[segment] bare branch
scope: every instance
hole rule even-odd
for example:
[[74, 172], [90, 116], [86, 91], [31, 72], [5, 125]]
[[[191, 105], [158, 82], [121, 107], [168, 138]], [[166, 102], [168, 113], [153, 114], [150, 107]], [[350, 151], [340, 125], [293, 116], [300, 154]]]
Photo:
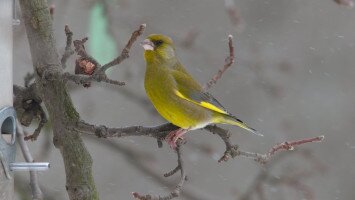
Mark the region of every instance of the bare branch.
[[208, 90], [212, 85], [216, 84], [217, 81], [221, 78], [223, 74], [235, 61], [234, 51], [233, 40], [233, 36], [231, 35], [228, 36], [229, 55], [225, 60], [225, 62], [224, 66], [220, 69], [219, 70], [216, 75], [215, 75], [205, 84], [204, 89], [204, 90]]
[[[176, 186], [169, 181], [161, 175], [161, 173], [156, 170], [152, 169], [151, 165], [147, 165], [142, 161], [147, 161], [147, 159], [155, 159], [150, 157], [151, 155], [145, 152], [141, 152], [134, 148], [130, 148], [129, 146], [118, 143], [113, 140], [97, 140], [97, 138], [88, 136], [87, 139], [98, 144], [105, 148], [109, 148], [109, 150], [114, 152], [121, 153], [126, 160], [128, 164], [131, 164], [133, 168], [135, 168], [142, 173], [143, 173], [152, 178], [151, 180], [155, 182], [160, 185], [172, 188]], [[206, 200], [205, 198], [200, 196], [196, 191], [186, 188], [181, 195], [185, 198], [191, 200]]]
[[[119, 56], [110, 62], [102, 66], [100, 64], [96, 59], [91, 56], [86, 52], [84, 44], [88, 39], [87, 37], [80, 40], [75, 40], [74, 42], [75, 52], [81, 57], [77, 59], [76, 70], [76, 75], [71, 74], [67, 72], [62, 75], [63, 80], [68, 80], [78, 84], [84, 85], [84, 87], [90, 86], [90, 81], [105, 82], [111, 84], [122, 86], [126, 83], [114, 80], [108, 78], [106, 74], [106, 70], [113, 66], [120, 64], [121, 62], [129, 57], [129, 53], [132, 46], [137, 39], [143, 32], [147, 24], [142, 24], [137, 30], [132, 33], [131, 37], [124, 48]], [[70, 38], [67, 34], [71, 33], [68, 26], [66, 24], [67, 44]], [[77, 74], [90, 75], [88, 76], [81, 76]], [[85, 62], [85, 64], [82, 63]]]
[[177, 185], [173, 191], [168, 195], [166, 196], [162, 196], [154, 197], [150, 195], [145, 195], [143, 196], [136, 192], [132, 193], [134, 197], [135, 198], [141, 200], [170, 200], [174, 198], [179, 196], [183, 185], [186, 179], [186, 175], [184, 169], [184, 164], [182, 159], [181, 144], [179, 141], [177, 144], [176, 151], [178, 158], [178, 165], [175, 169], [168, 173], [169, 175], [170, 176], [180, 170], [181, 174], [179, 183]]
[[164, 174], [164, 177], [169, 177], [173, 175], [180, 170], [181, 166], [179, 165], [177, 165], [174, 169]]
[[152, 127], [134, 126], [118, 128], [109, 128], [103, 125], [98, 126], [89, 124], [83, 121], [79, 121], [76, 127], [72, 127], [74, 128], [81, 132], [97, 135], [95, 136], [100, 137], [106, 138], [109, 137], [117, 137], [138, 136], [146, 136], [156, 138], [165, 138], [168, 132], [178, 129], [179, 128], [170, 123], [168, 123], [157, 126]]
[[[72, 43], [74, 43], [75, 51], [81, 57], [76, 60], [75, 75], [73, 74], [68, 73], [70, 72], [63, 73], [62, 78], [65, 80], [69, 80], [77, 84], [81, 84], [85, 87], [89, 87], [91, 83], [91, 81], [104, 82], [111, 84], [117, 85], [121, 86], [126, 84], [123, 82], [118, 81], [110, 79], [109, 79], [105, 73], [95, 73], [94, 75], [94, 71], [101, 67], [101, 66], [98, 61], [87, 53], [84, 44], [88, 39], [87, 37], [80, 40], [76, 40]], [[67, 25], [66, 25], [65, 29], [67, 34], [67, 41], [68, 39], [69, 40], [71, 36], [68, 37], [68, 33], [72, 35], [72, 33]], [[85, 74], [83, 75], [78, 75], [80, 74]], [[64, 59], [64, 54], [63, 57]], [[89, 75], [91, 76], [86, 76]], [[68, 41], [67, 42], [68, 45]]]
[[67, 37], [66, 41], [66, 45], [64, 54], [62, 55], [61, 62], [63, 68], [65, 69], [66, 67], [66, 63], [69, 57], [74, 54], [74, 50], [71, 48], [73, 32], [70, 30], [68, 25], [65, 25], [65, 29], [66, 39]]
[[208, 126], [204, 128], [214, 134], [216, 134], [224, 141], [226, 148], [226, 149], [223, 155], [218, 161], [218, 162], [227, 161], [231, 157], [233, 158], [237, 156], [238, 154], [238, 145], [233, 145], [231, 142], [230, 138], [230, 134], [228, 131], [228, 130], [223, 129], [215, 125], [211, 126]]
[[271, 148], [271, 149], [268, 153], [264, 154], [260, 154], [251, 152], [243, 151], [239, 150], [237, 151], [238, 155], [243, 156], [249, 158], [251, 158], [260, 163], [263, 164], [267, 163], [275, 153], [281, 150], [293, 150], [296, 146], [308, 143], [315, 142], [319, 142], [323, 140], [324, 138], [324, 136], [317, 136], [317, 137], [302, 139], [301, 140], [285, 142], [278, 144]]
[[62, 78], [67, 81], [71, 81], [79, 85], [83, 85], [88, 84], [92, 81], [103, 82], [111, 84], [120, 86], [124, 86], [125, 84], [125, 82], [123, 82], [115, 80], [110, 79], [104, 74], [90, 76], [80, 75], [71, 74], [67, 72], [65, 72], [64, 74], [63, 72]]
[[[25, 141], [25, 137], [23, 129], [20, 123], [17, 120], [17, 134], [18, 142], [24, 158], [26, 161], [27, 162], [34, 162], [34, 160], [28, 147], [26, 142]], [[30, 182], [32, 194], [32, 199], [38, 200], [42, 200], [43, 198], [43, 194], [40, 188], [39, 183], [38, 175], [36, 171], [30, 171]]]
[[335, 0], [333, 1], [340, 5], [346, 6], [350, 8], [354, 7], [354, 2], [351, 0]]
[[[277, 152], [281, 150], [292, 150], [296, 146], [301, 145], [307, 143], [315, 142], [319, 142], [323, 140], [325, 136], [321, 136], [299, 140], [280, 143], [271, 148], [271, 149], [268, 153], [264, 154], [257, 153], [245, 151], [239, 149], [238, 145], [233, 145], [230, 139], [230, 133], [226, 130], [219, 127], [215, 125], [207, 125], [204, 129], [217, 135], [225, 142], [226, 149], [222, 157], [217, 162], [227, 161], [231, 158], [238, 156], [242, 156], [253, 159], [261, 164], [264, 164], [269, 161], [272, 156]], [[132, 126], [119, 128], [110, 128], [103, 125], [99, 126], [92, 125], [87, 123], [83, 121], [79, 121], [77, 125], [73, 128], [81, 132], [97, 135], [95, 136], [105, 138], [110, 137], [116, 137], [139, 136], [146, 136], [155, 138], [160, 139], [165, 138], [168, 133], [179, 128], [170, 123], [168, 123], [153, 127], [136, 126]]]
[[130, 38], [125, 47], [122, 51], [120, 55], [112, 61], [102, 66], [99, 71], [102, 72], [106, 72], [106, 70], [113, 66], [120, 64], [121, 62], [129, 57], [129, 53], [132, 46], [137, 39], [138, 37], [142, 35], [146, 27], [146, 24], [141, 24], [137, 30], [133, 32]]
[[37, 127], [32, 135], [25, 137], [25, 140], [36, 140], [40, 133], [47, 120], [46, 114], [41, 105], [42, 101], [40, 97], [38, 96], [34, 83], [26, 88], [19, 86], [14, 85], [14, 91], [15, 97], [14, 102], [14, 106], [17, 112], [19, 120], [20, 120], [21, 124], [27, 127], [32, 123], [33, 119], [38, 119], [39, 121], [38, 127]]
[[27, 141], [28, 140], [34, 141], [37, 140], [38, 137], [42, 129], [47, 122], [47, 118], [45, 113], [43, 109], [41, 108], [43, 107], [38, 107], [40, 108], [38, 113], [37, 116], [38, 120], [39, 118], [39, 123], [33, 134], [30, 135], [25, 137], [24, 139]]
[[[306, 185], [301, 182], [302, 179], [308, 178], [317, 174], [322, 171], [318, 168], [324, 168], [323, 164], [318, 162], [317, 158], [311, 155], [309, 151], [305, 150], [300, 151], [296, 151], [292, 154], [280, 154], [271, 161], [267, 163], [264, 167], [254, 179], [252, 183], [244, 193], [240, 195], [238, 199], [243, 200], [251, 200], [253, 195], [257, 195], [261, 200], [266, 200], [263, 185], [282, 186], [286, 186], [297, 191], [301, 191], [306, 199], [314, 200], [314, 193], [311, 187]], [[273, 167], [285, 159], [293, 155], [299, 155], [307, 161], [313, 165], [310, 170], [304, 170], [298, 173], [294, 173], [288, 172], [284, 174], [278, 175], [276, 178], [271, 172]]]
[[218, 161], [218, 162], [227, 161], [230, 159], [228, 158], [233, 158], [237, 156], [242, 156], [253, 159], [261, 164], [263, 164], [267, 163], [276, 152], [283, 150], [292, 150], [297, 146], [307, 143], [315, 142], [319, 142], [323, 140], [325, 136], [320, 136], [316, 137], [303, 139], [294, 141], [287, 141], [276, 145], [271, 148], [266, 154], [262, 154], [253, 152], [244, 151], [239, 149], [238, 145], [233, 145], [230, 140], [230, 135], [227, 130], [223, 129], [220, 128], [214, 125], [213, 126], [209, 126], [205, 127], [205, 129], [213, 133], [218, 135], [224, 142], [226, 147], [226, 149], [223, 155]]
[[278, 144], [271, 148], [271, 149], [267, 155], [267, 157], [271, 157], [273, 155], [278, 151], [283, 150], [293, 150], [295, 146], [301, 145], [307, 143], [315, 142], [319, 142], [323, 140], [324, 138], [323, 134], [322, 136], [315, 137], [311, 138], [308, 138], [300, 140], [285, 142]]

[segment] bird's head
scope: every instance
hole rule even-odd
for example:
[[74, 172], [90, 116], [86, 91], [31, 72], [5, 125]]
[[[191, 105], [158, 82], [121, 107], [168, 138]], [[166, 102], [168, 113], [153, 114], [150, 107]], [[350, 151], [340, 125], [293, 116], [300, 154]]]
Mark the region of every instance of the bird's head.
[[141, 44], [145, 51], [145, 57], [147, 61], [154, 59], [155, 60], [168, 61], [174, 59], [175, 59], [175, 48], [173, 42], [171, 38], [167, 36], [159, 34], [150, 34]]

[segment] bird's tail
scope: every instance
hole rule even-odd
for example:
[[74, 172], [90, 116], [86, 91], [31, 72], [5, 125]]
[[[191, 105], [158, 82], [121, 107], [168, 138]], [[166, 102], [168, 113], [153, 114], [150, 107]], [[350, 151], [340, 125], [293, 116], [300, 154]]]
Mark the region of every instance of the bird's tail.
[[232, 125], [237, 126], [246, 130], [254, 134], [260, 136], [264, 136], [260, 132], [255, 129], [250, 127], [245, 123], [243, 121], [232, 115], [222, 115], [222, 117], [218, 119], [217, 123], [228, 124]]

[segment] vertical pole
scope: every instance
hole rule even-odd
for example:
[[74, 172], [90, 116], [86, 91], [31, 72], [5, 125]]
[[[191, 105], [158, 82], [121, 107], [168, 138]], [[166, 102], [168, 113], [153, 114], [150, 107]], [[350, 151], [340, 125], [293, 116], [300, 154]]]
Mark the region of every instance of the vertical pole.
[[[12, 16], [13, 8], [13, 0], [0, 0], [0, 59], [1, 63], [0, 68], [0, 116], [3, 110], [7, 115], [14, 110], [11, 108], [13, 101], [13, 83], [12, 79], [13, 53], [13, 35], [12, 31], [13, 15]], [[3, 115], [4, 120], [0, 120], [0, 131], [1, 135], [0, 142], [0, 157], [1, 161], [0, 166], [0, 199], [9, 200], [14, 199], [14, 186], [13, 175], [9, 168], [8, 164], [14, 161], [15, 157], [15, 145], [10, 143], [6, 143], [4, 139], [4, 133], [9, 130], [16, 131], [11, 127], [14, 127], [15, 121], [14, 117], [9, 118]], [[10, 107], [10, 109], [4, 108], [6, 107]], [[11, 132], [6, 134], [12, 134]]]
[[13, 54], [13, 43], [12, 18], [13, 20], [12, 11], [12, 0], [1, 0], [0, 3], [0, 45], [0, 58], [1, 62], [0, 69], [0, 108], [7, 106], [12, 106], [13, 102], [13, 93], [12, 72], [12, 66], [13, 62], [12, 58]]

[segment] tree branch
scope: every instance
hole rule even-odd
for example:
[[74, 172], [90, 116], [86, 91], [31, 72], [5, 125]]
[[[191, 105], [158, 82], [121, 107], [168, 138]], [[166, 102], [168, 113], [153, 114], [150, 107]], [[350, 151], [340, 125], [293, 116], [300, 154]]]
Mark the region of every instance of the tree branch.
[[351, 0], [335, 0], [333, 1], [339, 5], [341, 5], [351, 8], [355, 7], [354, 6], [354, 2]]
[[67, 68], [66, 67], [66, 63], [69, 57], [74, 54], [74, 50], [71, 48], [73, 32], [70, 30], [68, 25], [65, 25], [66, 42], [66, 45], [64, 54], [62, 55], [61, 62], [63, 69]]
[[267, 153], [263, 154], [241, 150], [239, 149], [238, 145], [233, 145], [230, 139], [230, 135], [227, 130], [222, 129], [218, 127], [215, 125], [211, 126], [207, 126], [205, 129], [213, 133], [218, 135], [224, 142], [226, 147], [226, 149], [223, 155], [218, 161], [219, 162], [225, 161], [225, 162], [229, 160], [229, 158], [234, 158], [237, 156], [242, 156], [248, 158], [250, 158], [261, 164], [264, 164], [268, 162], [276, 152], [278, 152], [282, 150], [293, 150], [294, 148], [295, 147], [303, 144], [322, 141], [324, 138], [324, 136], [320, 136], [309, 138], [293, 141], [288, 141], [274, 145]]
[[[75, 52], [81, 57], [77, 59], [76, 70], [76, 74], [82, 74], [90, 76], [77, 75], [71, 74], [67, 72], [62, 75], [63, 80], [68, 80], [78, 84], [84, 85], [86, 87], [90, 86], [90, 81], [105, 82], [111, 84], [122, 86], [126, 83], [110, 79], [107, 77], [106, 72], [110, 67], [120, 64], [121, 62], [129, 57], [129, 53], [132, 46], [137, 39], [143, 32], [145, 30], [146, 24], [141, 24], [138, 29], [133, 32], [129, 40], [119, 56], [110, 62], [102, 66], [100, 64], [96, 59], [91, 56], [86, 52], [84, 44], [88, 39], [87, 37], [81, 40], [75, 40], [74, 42]], [[68, 26], [66, 24], [65, 31], [66, 33], [71, 32]], [[67, 46], [68, 44], [68, 38], [69, 38], [67, 33]]]
[[[28, 147], [26, 142], [25, 141], [25, 137], [23, 129], [19, 122], [17, 120], [17, 129], [16, 127], [17, 132], [17, 136], [18, 142], [24, 158], [26, 162], [34, 162], [34, 160]], [[43, 194], [40, 188], [38, 179], [38, 175], [36, 171], [30, 171], [30, 183], [32, 194], [32, 199], [35, 200], [42, 200], [43, 198]]]
[[42, 100], [39, 96], [38, 92], [36, 90], [35, 84], [33, 84], [25, 88], [20, 86], [15, 85], [14, 88], [14, 93], [15, 97], [14, 102], [14, 106], [17, 112], [18, 117], [22, 125], [26, 126], [27, 127], [32, 123], [33, 119], [37, 118], [39, 121], [39, 123], [33, 134], [25, 137], [25, 140], [36, 140], [39, 135], [41, 131], [41, 130], [46, 123], [47, 121], [47, 117], [41, 105], [42, 101]]
[[[250, 200], [254, 194], [258, 195], [259, 199], [266, 200], [264, 192], [264, 185], [281, 186], [287, 186], [298, 191], [302, 191], [304, 195], [305, 199], [314, 199], [314, 194], [311, 188], [301, 182], [302, 179], [311, 177], [315, 175], [324, 170], [324, 165], [317, 162], [318, 160], [307, 151], [303, 150], [304, 151], [296, 151], [292, 154], [280, 154], [271, 161], [265, 165], [263, 169], [261, 169], [258, 175], [254, 179], [252, 183], [244, 193], [240, 195], [238, 199], [243, 200]], [[279, 163], [291, 155], [299, 155], [311, 164], [311, 170], [304, 170], [300, 172], [296, 173], [292, 173], [287, 170], [287, 173], [279, 175], [276, 177], [271, 174], [272, 169]]]
[[119, 56], [110, 62], [102, 66], [102, 67], [99, 71], [104, 73], [108, 69], [113, 66], [118, 65], [124, 60], [128, 58], [129, 57], [129, 53], [132, 46], [137, 39], [138, 37], [142, 35], [146, 27], [146, 24], [141, 24], [137, 30], [133, 32], [129, 40]]
[[164, 175], [165, 177], [170, 176], [177, 172], [179, 169], [181, 173], [181, 174], [179, 183], [177, 185], [173, 191], [168, 195], [164, 196], [160, 196], [154, 197], [150, 195], [143, 195], [143, 196], [136, 192], [134, 192], [132, 193], [134, 197], [135, 198], [141, 200], [170, 200], [174, 198], [179, 196], [182, 189], [182, 187], [186, 179], [186, 176], [184, 168], [184, 163], [182, 159], [181, 145], [181, 141], [178, 141], [177, 144], [176, 151], [178, 159], [177, 161], [178, 163], [177, 167], [172, 170]]
[[[219, 136], [225, 143], [226, 149], [222, 157], [217, 162], [227, 161], [231, 158], [235, 158], [237, 156], [241, 156], [253, 159], [261, 164], [267, 163], [276, 152], [283, 150], [293, 150], [294, 147], [307, 143], [315, 142], [319, 142], [323, 140], [325, 136], [320, 136], [316, 137], [303, 139], [294, 141], [290, 141], [277, 144], [270, 149], [267, 153], [263, 154], [245, 151], [239, 149], [238, 145], [233, 145], [230, 139], [230, 133], [226, 130], [221, 128], [216, 125], [207, 125], [204, 129], [210, 132]], [[83, 121], [79, 121], [73, 128], [81, 132], [94, 135], [100, 138], [116, 137], [141, 136], [154, 137], [152, 138], [160, 139], [165, 138], [168, 133], [179, 128], [170, 123], [163, 124], [158, 126], [149, 127], [139, 126], [133, 126], [118, 128], [110, 128], [106, 126], [102, 125], [98, 126], [87, 123]], [[171, 172], [165, 176], [169, 176]]]
[[110, 79], [105, 75], [98, 75], [90, 76], [80, 75], [70, 74], [69, 72], [65, 72], [64, 74], [63, 72], [62, 78], [67, 81], [71, 81], [79, 85], [83, 85], [86, 86], [86, 84], [90, 84], [91, 81], [104, 82], [110, 84], [121, 86], [125, 85], [125, 82], [118, 81]]
[[[95, 137], [87, 135], [86, 139], [88, 139], [93, 142], [99, 145], [102, 145], [103, 148], [107, 148], [111, 151], [117, 153], [121, 153], [124, 157], [128, 164], [133, 165], [131, 166], [147, 176], [151, 177], [153, 181], [162, 186], [170, 187], [172, 188], [176, 186], [162, 176], [160, 172], [158, 172], [152, 168], [151, 161], [154, 160], [154, 157], [146, 152], [140, 152], [135, 149], [130, 147], [126, 145], [122, 145], [118, 143], [113, 140], [99, 140]], [[191, 200], [206, 200], [206, 198], [200, 196], [199, 194], [192, 190], [188, 190], [187, 187], [181, 195], [183, 198]], [[148, 161], [148, 165], [142, 161]]]
[[151, 137], [159, 139], [160, 138], [165, 138], [168, 132], [178, 129], [178, 127], [170, 123], [168, 123], [152, 127], [137, 126], [133, 126], [118, 128], [110, 128], [106, 126], [102, 125], [98, 126], [87, 123], [83, 121], [79, 121], [73, 128], [81, 132], [95, 135], [100, 138], [117, 137], [140, 136], [144, 136]]
[[204, 90], [208, 90], [212, 85], [216, 84], [217, 81], [221, 78], [223, 74], [235, 61], [234, 50], [233, 41], [233, 37], [232, 35], [228, 35], [228, 39], [229, 55], [225, 60], [225, 62], [224, 66], [220, 69], [219, 70], [216, 75], [213, 76], [204, 86]]

